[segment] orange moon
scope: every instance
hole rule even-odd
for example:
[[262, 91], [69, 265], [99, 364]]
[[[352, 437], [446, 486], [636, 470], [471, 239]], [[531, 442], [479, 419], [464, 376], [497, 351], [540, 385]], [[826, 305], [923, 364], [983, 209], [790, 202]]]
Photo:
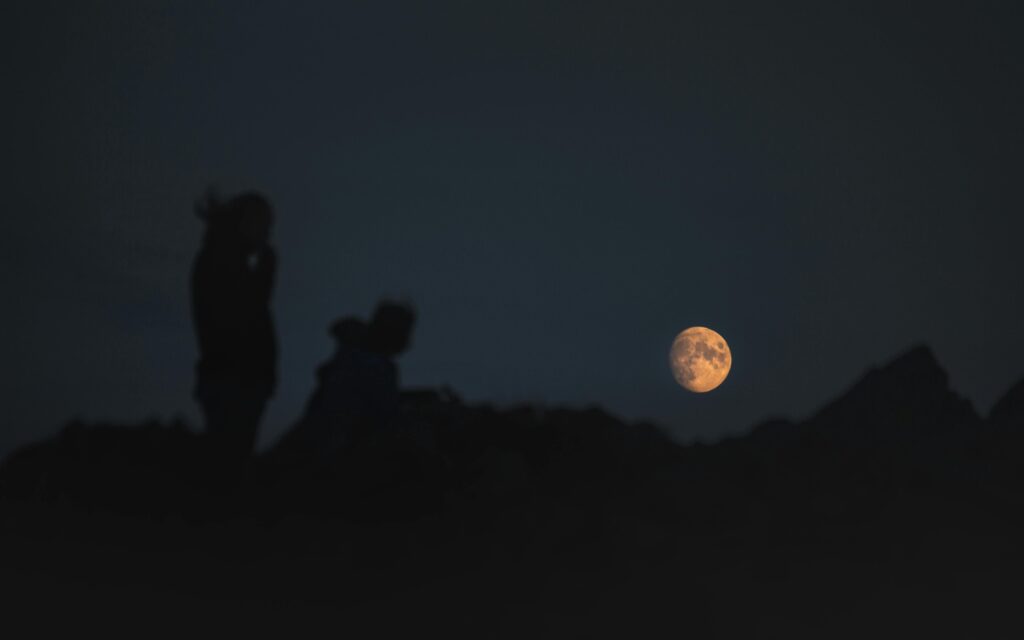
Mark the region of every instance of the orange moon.
[[720, 334], [707, 327], [689, 327], [677, 335], [672, 344], [669, 356], [670, 367], [677, 382], [687, 390], [697, 393], [706, 393], [718, 387], [727, 377], [731, 368], [732, 358], [728, 344]]

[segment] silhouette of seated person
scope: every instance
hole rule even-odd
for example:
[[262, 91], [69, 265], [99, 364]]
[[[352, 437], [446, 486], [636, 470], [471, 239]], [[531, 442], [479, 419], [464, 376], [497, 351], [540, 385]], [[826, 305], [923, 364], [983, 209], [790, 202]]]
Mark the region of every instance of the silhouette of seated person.
[[214, 451], [227, 458], [244, 459], [251, 453], [264, 409], [275, 388], [277, 351], [274, 329], [269, 306], [276, 268], [276, 257], [269, 240], [273, 217], [271, 206], [264, 196], [255, 192], [246, 192], [224, 201], [211, 194], [195, 208], [206, 227], [202, 244], [194, 262], [191, 280], [192, 314], [199, 347], [195, 396], [202, 409], [207, 435]]
[[282, 442], [284, 449], [313, 451], [322, 456], [331, 455], [343, 447], [357, 443], [373, 434], [396, 426], [399, 412], [399, 388], [398, 371], [394, 359], [408, 348], [415, 319], [413, 310], [405, 305], [385, 301], [378, 305], [372, 319], [368, 324], [356, 318], [342, 318], [331, 325], [330, 332], [336, 341], [335, 354], [317, 370], [318, 384], [308, 403], [303, 417]]

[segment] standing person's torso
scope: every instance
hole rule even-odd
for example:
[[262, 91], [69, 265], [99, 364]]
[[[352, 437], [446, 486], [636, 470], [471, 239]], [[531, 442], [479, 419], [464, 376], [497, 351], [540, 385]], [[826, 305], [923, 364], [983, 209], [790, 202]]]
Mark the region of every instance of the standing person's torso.
[[196, 257], [192, 274], [192, 312], [200, 350], [198, 370], [200, 376], [228, 376], [249, 381], [266, 388], [268, 393], [273, 389], [276, 376], [276, 343], [269, 306], [270, 289], [272, 285], [272, 274], [252, 269], [240, 252], [205, 246]]

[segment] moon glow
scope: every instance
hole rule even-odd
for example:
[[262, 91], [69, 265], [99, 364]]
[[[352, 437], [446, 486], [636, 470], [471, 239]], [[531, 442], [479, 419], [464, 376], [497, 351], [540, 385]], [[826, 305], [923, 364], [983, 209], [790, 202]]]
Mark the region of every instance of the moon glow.
[[705, 327], [690, 327], [677, 335], [673, 342], [669, 356], [670, 367], [677, 382], [687, 390], [698, 393], [705, 393], [718, 387], [726, 378], [731, 368], [732, 357], [728, 344], [720, 334]]

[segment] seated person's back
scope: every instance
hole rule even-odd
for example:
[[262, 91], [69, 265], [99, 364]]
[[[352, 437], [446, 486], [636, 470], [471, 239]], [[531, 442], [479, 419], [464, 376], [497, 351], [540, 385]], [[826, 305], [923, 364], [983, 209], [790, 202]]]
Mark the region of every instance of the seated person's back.
[[403, 305], [383, 301], [377, 308], [372, 321], [368, 324], [354, 318], [344, 318], [334, 323], [330, 330], [338, 344], [332, 358], [318, 369], [318, 386], [308, 403], [304, 416], [282, 443], [295, 445], [328, 454], [344, 445], [358, 440], [373, 432], [391, 427], [397, 418], [399, 399], [398, 374], [393, 359], [407, 348], [414, 320], [413, 310]]

